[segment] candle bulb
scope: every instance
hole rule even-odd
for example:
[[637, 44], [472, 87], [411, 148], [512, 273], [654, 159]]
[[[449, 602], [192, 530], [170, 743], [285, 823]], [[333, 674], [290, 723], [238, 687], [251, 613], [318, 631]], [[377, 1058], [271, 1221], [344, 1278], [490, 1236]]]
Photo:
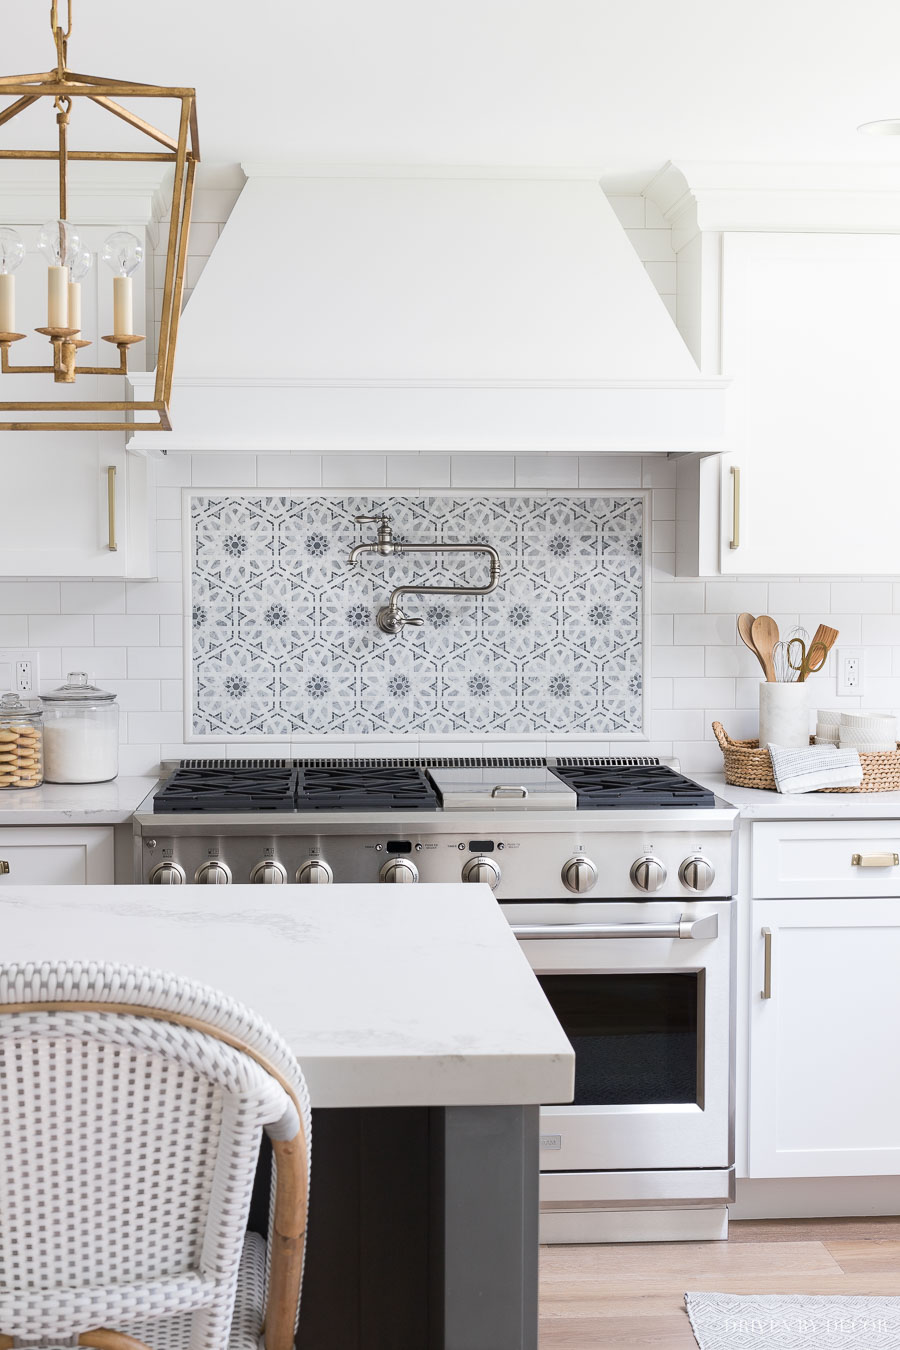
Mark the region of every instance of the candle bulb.
[[68, 327], [75, 330], [80, 334], [82, 324], [81, 303], [81, 282], [70, 282], [68, 288]]
[[114, 276], [114, 335], [119, 336], [127, 336], [133, 333], [133, 301], [132, 280], [130, 276]]
[[17, 232], [9, 227], [0, 227], [0, 332], [11, 333], [15, 331], [15, 279], [12, 274], [21, 264], [25, 255], [24, 244]]
[[15, 331], [15, 279], [13, 275], [8, 273], [0, 273], [0, 333], [6, 332], [11, 333]]
[[68, 328], [68, 297], [69, 275], [68, 266], [49, 266], [48, 271], [48, 328]]

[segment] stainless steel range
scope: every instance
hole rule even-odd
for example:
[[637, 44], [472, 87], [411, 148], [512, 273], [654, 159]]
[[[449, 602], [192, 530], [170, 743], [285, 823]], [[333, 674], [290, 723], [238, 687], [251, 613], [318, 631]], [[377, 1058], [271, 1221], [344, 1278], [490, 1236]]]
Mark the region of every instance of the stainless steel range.
[[733, 1189], [734, 811], [670, 766], [650, 758], [469, 759], [182, 761], [135, 814], [136, 878], [152, 884], [279, 884], [485, 882], [491, 886], [576, 1051], [575, 1103], [542, 1109], [541, 1239], [553, 1243], [724, 1237]]

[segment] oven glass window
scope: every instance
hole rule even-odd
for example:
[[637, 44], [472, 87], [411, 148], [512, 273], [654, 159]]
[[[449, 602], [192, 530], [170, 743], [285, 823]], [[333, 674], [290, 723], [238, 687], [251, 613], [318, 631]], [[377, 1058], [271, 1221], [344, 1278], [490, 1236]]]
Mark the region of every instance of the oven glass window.
[[673, 973], [583, 974], [539, 975], [539, 981], [576, 1053], [575, 1105], [702, 1104], [698, 1008], [700, 1004], [702, 972]]

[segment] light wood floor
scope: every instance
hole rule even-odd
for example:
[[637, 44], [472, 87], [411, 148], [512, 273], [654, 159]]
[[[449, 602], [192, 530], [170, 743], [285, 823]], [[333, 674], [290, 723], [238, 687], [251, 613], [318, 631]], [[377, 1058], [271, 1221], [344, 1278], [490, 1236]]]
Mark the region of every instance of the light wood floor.
[[900, 1219], [862, 1219], [755, 1221], [732, 1222], [728, 1242], [544, 1247], [541, 1253], [540, 1350], [697, 1350], [684, 1308], [683, 1295], [688, 1290], [746, 1293], [880, 1294], [900, 1296]]

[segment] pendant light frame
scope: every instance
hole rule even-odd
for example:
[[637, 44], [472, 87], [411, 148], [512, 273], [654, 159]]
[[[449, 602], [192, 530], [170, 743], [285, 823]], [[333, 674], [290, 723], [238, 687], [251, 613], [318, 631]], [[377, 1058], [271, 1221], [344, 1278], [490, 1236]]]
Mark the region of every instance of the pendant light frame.
[[[57, 68], [43, 73], [0, 77], [0, 98], [11, 95], [14, 101], [0, 110], [0, 127], [43, 98], [53, 99], [59, 131], [58, 150], [0, 150], [0, 160], [57, 160], [59, 168], [59, 220], [66, 220], [68, 188], [67, 173], [69, 161], [165, 163], [174, 165], [165, 274], [154, 392], [152, 400], [121, 400], [0, 401], [0, 431], [171, 431], [169, 410], [177, 335], [183, 295], [196, 165], [200, 162], [195, 89], [144, 84], [74, 73], [66, 68], [66, 44], [72, 28], [70, 0], [66, 30], [57, 23], [57, 0], [52, 0], [51, 22], [57, 53]], [[9, 360], [10, 345], [25, 335], [0, 333], [0, 375], [50, 373], [57, 382], [72, 383], [77, 374], [122, 377], [128, 373], [128, 347], [141, 339], [135, 335], [106, 338], [118, 348], [118, 365], [85, 367], [77, 365], [78, 349], [84, 344], [53, 329], [54, 364], [18, 367]], [[68, 150], [68, 115], [79, 99], [93, 103], [148, 137], [158, 148], [152, 151]], [[174, 100], [181, 106], [177, 139], [136, 115], [117, 100], [127, 98]], [[97, 418], [77, 421], [57, 420], [61, 412], [97, 413]], [[146, 420], [135, 418], [135, 414], [155, 415]], [[25, 414], [6, 421], [8, 414]]]

